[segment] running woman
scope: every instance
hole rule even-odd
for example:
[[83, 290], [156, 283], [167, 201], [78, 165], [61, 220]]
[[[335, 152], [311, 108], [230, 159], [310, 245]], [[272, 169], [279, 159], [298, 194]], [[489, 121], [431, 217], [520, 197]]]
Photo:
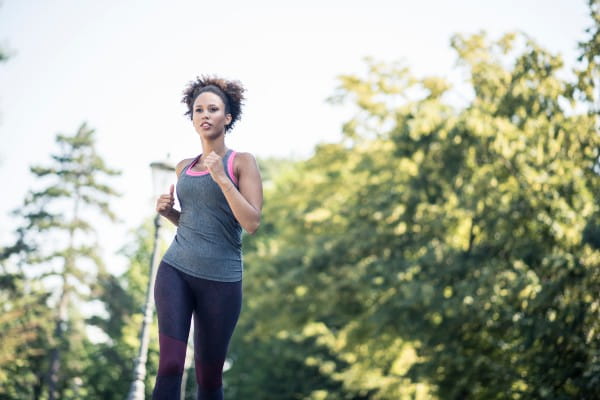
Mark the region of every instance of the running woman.
[[181, 210], [174, 209], [174, 185], [170, 187], [169, 193], [159, 196], [156, 206], [157, 212], [177, 226], [177, 232], [158, 269], [154, 293], [158, 319], [160, 355], [158, 372], [152, 399], [179, 399], [187, 343], [192, 317], [194, 322], [194, 348], [195, 370], [198, 387], [197, 400], [223, 400], [222, 373], [229, 342], [240, 314], [242, 299], [242, 257], [241, 240], [242, 228], [252, 235], [259, 227], [263, 199], [261, 177], [255, 158], [249, 153], [236, 152], [225, 145], [225, 137], [241, 116], [245, 90], [239, 82], [213, 77], [200, 77], [186, 87], [182, 101], [187, 107], [187, 112], [199, 137], [202, 149], [201, 154], [193, 158], [181, 160], [176, 167], [177, 181], [176, 188]]

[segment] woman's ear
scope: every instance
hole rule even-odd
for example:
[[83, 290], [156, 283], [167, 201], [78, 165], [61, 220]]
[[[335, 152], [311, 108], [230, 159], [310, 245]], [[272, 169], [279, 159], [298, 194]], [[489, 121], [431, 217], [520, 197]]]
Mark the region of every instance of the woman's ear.
[[229, 126], [232, 120], [232, 117], [230, 113], [228, 113], [227, 115], [226, 113], [226, 117], [225, 124], [227, 126]]

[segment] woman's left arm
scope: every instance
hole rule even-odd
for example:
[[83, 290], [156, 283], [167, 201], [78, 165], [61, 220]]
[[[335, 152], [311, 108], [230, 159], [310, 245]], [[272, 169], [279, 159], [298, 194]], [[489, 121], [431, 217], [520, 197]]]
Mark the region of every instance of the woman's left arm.
[[249, 153], [237, 153], [235, 161], [235, 168], [238, 172], [238, 190], [225, 173], [221, 159], [217, 154], [211, 153], [206, 157], [205, 163], [215, 181], [220, 187], [234, 215], [240, 224], [248, 233], [253, 234], [256, 232], [260, 224], [262, 205], [263, 201], [262, 182], [259, 169], [256, 161], [253, 155]]

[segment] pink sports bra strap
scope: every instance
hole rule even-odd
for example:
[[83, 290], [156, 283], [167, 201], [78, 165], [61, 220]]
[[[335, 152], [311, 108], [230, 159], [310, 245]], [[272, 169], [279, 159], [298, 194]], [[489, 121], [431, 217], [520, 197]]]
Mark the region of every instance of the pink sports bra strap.
[[227, 165], [228, 173], [231, 178], [236, 186], [238, 185], [237, 177], [235, 175], [233, 166], [234, 164], [234, 160], [237, 153], [236, 151], [232, 151], [229, 157]]

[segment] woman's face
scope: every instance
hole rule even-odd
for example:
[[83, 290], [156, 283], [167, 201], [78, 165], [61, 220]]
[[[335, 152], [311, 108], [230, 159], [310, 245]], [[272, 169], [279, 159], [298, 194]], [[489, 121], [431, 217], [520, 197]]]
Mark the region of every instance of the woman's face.
[[225, 105], [219, 96], [209, 91], [202, 93], [195, 99], [192, 110], [193, 110], [192, 119], [195, 130], [203, 137], [210, 139], [218, 136], [224, 134], [225, 128], [231, 121], [231, 114], [225, 114]]

